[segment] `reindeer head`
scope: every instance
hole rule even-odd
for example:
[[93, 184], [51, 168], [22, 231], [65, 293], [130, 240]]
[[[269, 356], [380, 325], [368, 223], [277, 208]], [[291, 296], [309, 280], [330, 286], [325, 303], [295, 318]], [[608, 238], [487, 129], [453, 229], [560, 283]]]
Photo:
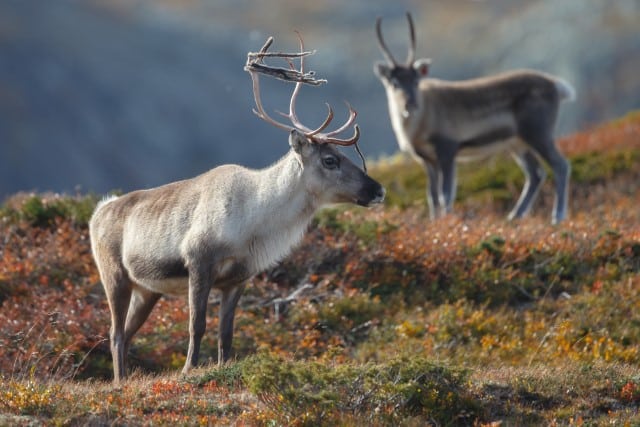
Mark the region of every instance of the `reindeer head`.
[[[367, 206], [384, 201], [385, 190], [381, 185], [366, 174], [366, 166], [357, 145], [360, 135], [359, 127], [354, 123], [357, 115], [356, 111], [347, 103], [349, 116], [344, 124], [333, 131], [323, 132], [330, 124], [334, 116], [332, 107], [327, 103], [328, 113], [326, 119], [315, 129], [309, 128], [300, 121], [295, 110], [297, 97], [303, 84], [317, 85], [327, 81], [314, 79], [314, 72], [304, 73], [304, 58], [314, 52], [305, 52], [302, 38], [298, 35], [300, 42], [300, 52], [293, 54], [266, 52], [274, 40], [270, 37], [258, 53], [249, 53], [245, 69], [251, 75], [256, 106], [254, 113], [267, 122], [281, 129], [289, 131], [289, 144], [303, 171], [302, 180], [305, 189], [316, 201], [319, 205], [346, 202]], [[289, 104], [289, 113], [279, 113], [292, 123], [286, 124], [273, 119], [265, 112], [260, 96], [259, 73], [268, 74], [283, 80], [296, 82]], [[351, 146], [355, 146], [363, 161], [363, 171], [343, 154], [338, 151], [335, 146]], [[264, 57], [278, 57], [288, 59], [289, 69], [268, 66], [263, 63]], [[344, 139], [336, 136], [353, 126], [354, 132], [351, 137]], [[300, 58], [300, 70], [295, 69], [292, 58]]]
[[296, 129], [290, 131], [289, 143], [303, 169], [303, 185], [308, 193], [312, 195], [319, 205], [338, 203], [353, 203], [362, 206], [369, 206], [383, 201], [385, 192], [382, 186], [370, 177], [330, 143], [320, 143], [316, 142]]
[[382, 18], [380, 16], [376, 22], [376, 31], [379, 45], [383, 54], [386, 58], [386, 62], [377, 62], [374, 66], [374, 71], [384, 85], [386, 90], [392, 92], [395, 98], [404, 103], [404, 108], [403, 115], [406, 117], [418, 107], [418, 84], [420, 79], [428, 75], [430, 62], [430, 59], [422, 59], [414, 60], [416, 42], [413, 21], [410, 13], [406, 13], [409, 26], [410, 38], [410, 44], [407, 58], [404, 64], [400, 64], [394, 59], [386, 45], [382, 36], [381, 25]]

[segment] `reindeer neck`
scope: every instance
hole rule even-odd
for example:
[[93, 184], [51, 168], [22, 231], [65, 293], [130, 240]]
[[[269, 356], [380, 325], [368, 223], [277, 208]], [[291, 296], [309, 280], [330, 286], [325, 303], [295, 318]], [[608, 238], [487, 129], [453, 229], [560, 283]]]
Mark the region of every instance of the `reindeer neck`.
[[404, 114], [404, 107], [405, 101], [404, 96], [393, 92], [388, 94], [389, 108], [391, 123], [399, 145], [399, 148], [403, 151], [413, 154], [414, 150], [413, 145], [413, 141], [422, 137], [419, 133], [426, 128], [425, 122], [428, 118], [425, 113], [425, 104], [422, 93], [417, 94], [418, 107], [407, 115]]
[[319, 206], [316, 200], [304, 189], [303, 178], [304, 170], [293, 151], [289, 151], [285, 156], [269, 167], [258, 171], [255, 177], [256, 191], [256, 201], [268, 222], [286, 223], [291, 221], [308, 223]]

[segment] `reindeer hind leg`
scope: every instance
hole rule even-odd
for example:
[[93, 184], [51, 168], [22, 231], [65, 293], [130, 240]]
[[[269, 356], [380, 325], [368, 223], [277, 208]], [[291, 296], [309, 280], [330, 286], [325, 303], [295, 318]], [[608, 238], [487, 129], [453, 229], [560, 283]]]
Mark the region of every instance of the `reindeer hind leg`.
[[542, 184], [546, 176], [546, 173], [535, 153], [530, 150], [519, 151], [512, 153], [516, 161], [523, 171], [525, 175], [525, 183], [518, 200], [515, 206], [508, 216], [509, 220], [522, 217], [528, 214], [538, 194]]
[[110, 342], [114, 374], [114, 380], [117, 384], [126, 377], [126, 341], [124, 332], [127, 314], [132, 292], [132, 284], [123, 266], [118, 259], [107, 253], [100, 256], [100, 251], [98, 248], [96, 260], [109, 306], [111, 315]]
[[558, 150], [550, 131], [545, 132], [533, 132], [525, 138], [530, 147], [549, 165], [553, 172], [553, 176], [555, 187], [555, 197], [551, 223], [555, 224], [563, 220], [567, 215], [568, 195], [571, 166], [569, 162]]
[[139, 286], [134, 286], [132, 292], [132, 297], [129, 306], [126, 319], [124, 332], [125, 338], [125, 355], [128, 354], [133, 336], [147, 319], [153, 308], [161, 296], [161, 294], [153, 292]]
[[566, 218], [568, 211], [568, 196], [571, 166], [568, 160], [559, 152], [554, 143], [553, 139], [549, 137], [539, 150], [539, 154], [542, 156], [552, 169], [555, 186], [555, 196], [552, 217], [552, 223], [556, 224]]
[[552, 217], [552, 223], [557, 223], [565, 218], [567, 214], [569, 180], [571, 167], [569, 162], [557, 149], [553, 136], [553, 130], [557, 116], [558, 103], [543, 102], [540, 98], [529, 102], [528, 106], [524, 106], [518, 124], [518, 132], [521, 137], [552, 169], [556, 192]]

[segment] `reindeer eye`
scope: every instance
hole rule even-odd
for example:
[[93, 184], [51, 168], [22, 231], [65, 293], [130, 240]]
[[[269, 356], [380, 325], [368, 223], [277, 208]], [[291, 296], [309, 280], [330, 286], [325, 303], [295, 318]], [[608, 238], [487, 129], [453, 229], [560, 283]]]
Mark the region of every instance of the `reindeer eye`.
[[333, 156], [327, 156], [322, 159], [322, 163], [325, 168], [330, 169], [337, 169], [339, 166], [339, 162], [337, 158]]

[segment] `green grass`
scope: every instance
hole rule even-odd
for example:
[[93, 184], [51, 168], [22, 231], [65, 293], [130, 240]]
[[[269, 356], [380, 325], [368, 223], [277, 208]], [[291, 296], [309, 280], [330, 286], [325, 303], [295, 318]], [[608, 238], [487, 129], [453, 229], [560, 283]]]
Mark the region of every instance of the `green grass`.
[[99, 198], [95, 195], [78, 196], [52, 195], [19, 194], [6, 201], [0, 208], [0, 217], [11, 222], [25, 221], [34, 226], [38, 227], [53, 226], [56, 220], [69, 220], [78, 225], [85, 226], [87, 225]]

